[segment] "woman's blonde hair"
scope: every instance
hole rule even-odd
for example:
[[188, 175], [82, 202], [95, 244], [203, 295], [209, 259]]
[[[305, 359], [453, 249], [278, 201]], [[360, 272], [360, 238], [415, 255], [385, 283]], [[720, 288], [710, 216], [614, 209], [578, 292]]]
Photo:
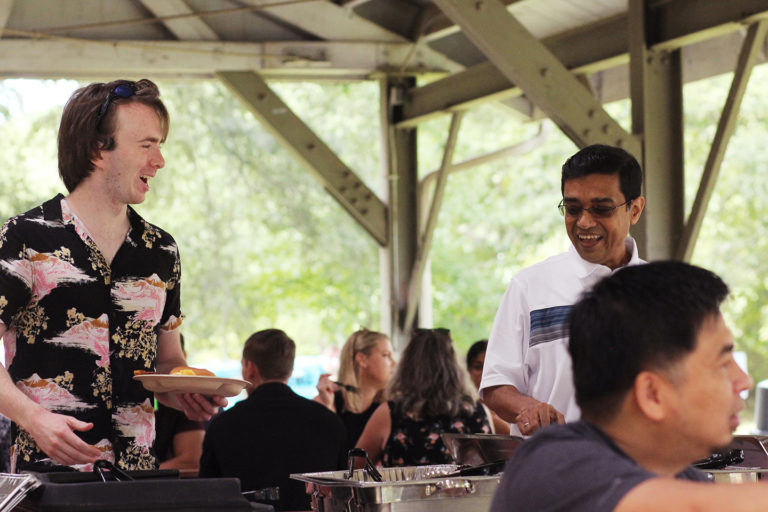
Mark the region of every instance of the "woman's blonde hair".
[[[369, 355], [382, 339], [386, 340], [390, 339], [386, 334], [362, 328], [351, 334], [346, 341], [340, 353], [340, 363], [338, 375], [339, 381], [360, 388], [360, 382], [359, 375], [360, 369], [357, 364], [355, 355], [358, 353], [363, 353]], [[345, 410], [355, 413], [363, 412], [359, 394], [350, 392], [342, 388], [341, 391]], [[383, 389], [377, 393], [373, 402], [378, 402], [382, 400], [383, 394]]]

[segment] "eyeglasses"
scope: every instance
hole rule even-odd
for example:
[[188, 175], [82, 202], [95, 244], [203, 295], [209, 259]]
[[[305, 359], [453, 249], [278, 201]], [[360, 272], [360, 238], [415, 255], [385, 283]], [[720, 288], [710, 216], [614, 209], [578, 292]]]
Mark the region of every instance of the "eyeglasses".
[[104, 116], [107, 112], [110, 105], [115, 99], [119, 98], [123, 99], [133, 97], [136, 93], [136, 84], [132, 82], [120, 84], [114, 87], [105, 100], [100, 109], [96, 121], [96, 128], [98, 129]]
[[613, 206], [597, 205], [587, 208], [585, 208], [577, 204], [564, 204], [563, 200], [558, 204], [558, 208], [561, 215], [569, 217], [580, 218], [584, 211], [590, 213], [593, 217], [606, 218], [611, 217], [617, 208], [631, 203], [633, 200], [631, 199], [620, 204]]

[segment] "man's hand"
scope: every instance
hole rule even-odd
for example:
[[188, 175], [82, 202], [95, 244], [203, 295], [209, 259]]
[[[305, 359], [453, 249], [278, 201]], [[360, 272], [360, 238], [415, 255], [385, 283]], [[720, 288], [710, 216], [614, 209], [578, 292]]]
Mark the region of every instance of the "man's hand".
[[544, 425], [555, 423], [564, 423], [564, 416], [550, 404], [544, 403], [522, 393], [515, 387], [511, 385], [501, 385], [483, 389], [483, 402], [487, 405], [503, 419], [517, 426], [523, 435], [530, 435]]
[[218, 395], [208, 396], [197, 393], [185, 393], [175, 395], [186, 416], [191, 420], [196, 421], [207, 421], [218, 412], [220, 407], [225, 407], [228, 403], [226, 398]]
[[93, 427], [93, 423], [87, 423], [70, 416], [54, 413], [40, 408], [23, 423], [22, 427], [27, 430], [42, 451], [46, 453], [55, 463], [65, 465], [84, 464], [93, 462], [98, 459], [102, 452], [94, 446], [86, 443], [76, 435], [73, 431], [88, 431]]
[[530, 435], [543, 426], [555, 423], [564, 424], [564, 416], [550, 404], [539, 402], [522, 408], [517, 415], [515, 422], [520, 431], [524, 435]]

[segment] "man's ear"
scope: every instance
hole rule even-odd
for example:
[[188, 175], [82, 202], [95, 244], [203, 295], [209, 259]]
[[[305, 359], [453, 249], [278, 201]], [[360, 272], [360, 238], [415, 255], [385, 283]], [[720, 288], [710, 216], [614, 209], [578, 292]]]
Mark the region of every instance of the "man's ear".
[[257, 366], [251, 361], [247, 360], [243, 360], [242, 369], [242, 373], [243, 379], [252, 382], [258, 382], [260, 379], [260, 373]]
[[645, 203], [645, 199], [642, 195], [633, 200], [630, 207], [630, 221], [632, 225], [637, 223], [644, 208]]
[[655, 422], [662, 421], [667, 415], [667, 398], [668, 388], [670, 384], [664, 377], [656, 373], [648, 371], [644, 371], [639, 373], [635, 379], [633, 390], [633, 395], [638, 408], [648, 419]]

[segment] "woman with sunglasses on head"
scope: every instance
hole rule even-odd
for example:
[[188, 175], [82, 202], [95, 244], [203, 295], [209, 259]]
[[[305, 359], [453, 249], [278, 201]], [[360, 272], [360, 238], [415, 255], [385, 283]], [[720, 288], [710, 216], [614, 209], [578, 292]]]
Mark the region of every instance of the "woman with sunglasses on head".
[[381, 404], [372, 416], [356, 446], [365, 450], [374, 463], [381, 461], [384, 466], [404, 466], [454, 463], [453, 459], [440, 437], [441, 433], [493, 433], [489, 411], [479, 402], [476, 391], [467, 372], [459, 363], [450, 334], [447, 329], [416, 329], [402, 354], [400, 362], [394, 376], [387, 389], [387, 402]]
[[382, 399], [383, 392], [394, 370], [395, 364], [391, 342], [386, 334], [362, 328], [349, 336], [341, 350], [339, 371], [337, 380], [332, 380], [330, 374], [322, 374], [317, 384], [318, 394], [314, 400], [323, 404], [340, 416], [346, 427], [349, 448], [354, 447], [368, 420], [379, 405]]

